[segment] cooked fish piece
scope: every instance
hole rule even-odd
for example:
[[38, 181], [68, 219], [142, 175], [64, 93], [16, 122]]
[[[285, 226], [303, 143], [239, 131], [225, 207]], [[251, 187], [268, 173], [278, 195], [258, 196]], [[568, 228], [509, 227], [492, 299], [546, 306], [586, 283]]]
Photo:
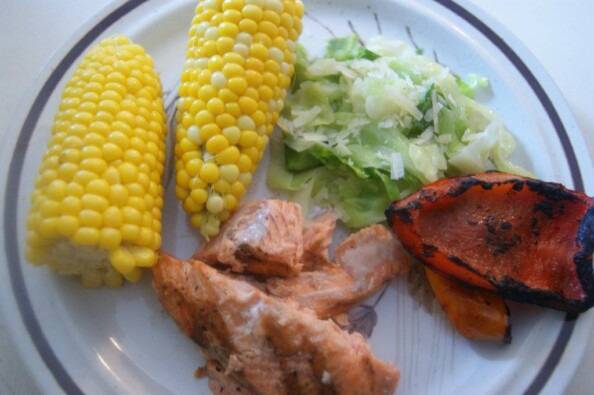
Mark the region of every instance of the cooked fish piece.
[[254, 393], [239, 383], [230, 375], [226, 375], [223, 368], [215, 361], [212, 360], [207, 362], [206, 367], [206, 373], [209, 379], [209, 387], [213, 394], [220, 395], [254, 395]]
[[329, 253], [329, 247], [331, 243], [336, 225], [337, 217], [334, 212], [330, 211], [317, 216], [304, 230], [303, 235], [304, 250], [303, 261], [303, 270], [311, 270], [316, 267], [330, 262]]
[[347, 237], [337, 248], [335, 252], [335, 257], [338, 264], [330, 264], [324, 265], [312, 271], [299, 273], [298, 277], [269, 279], [266, 284], [267, 291], [272, 295], [293, 300], [301, 306], [311, 309], [321, 318], [328, 318], [347, 311], [354, 305], [380, 289], [383, 284], [400, 274], [407, 272], [410, 264], [410, 258], [403, 248], [388, 229], [380, 225], [374, 225], [363, 229]]
[[293, 276], [300, 272], [302, 267], [303, 247], [303, 217], [301, 208], [298, 204], [286, 201], [270, 199], [252, 202], [245, 205], [226, 223], [219, 235], [208, 242], [195, 253], [194, 258], [199, 259], [209, 264], [229, 267], [233, 272], [258, 274], [264, 276]]
[[[227, 377], [231, 377], [239, 386], [255, 394], [273, 395], [284, 394], [322, 394], [331, 393], [351, 395], [390, 394], [394, 392], [400, 374], [395, 367], [376, 358], [361, 335], [345, 333], [332, 321], [319, 319], [312, 312], [299, 308], [291, 302], [268, 296], [251, 285], [234, 279], [199, 261], [182, 261], [163, 254], [154, 269], [153, 284], [161, 303], [177, 322], [182, 330], [200, 345], [209, 360], [216, 361]], [[214, 376], [217, 383], [229, 384]]]
[[302, 272], [297, 277], [289, 278], [271, 278], [266, 283], [266, 290], [270, 295], [295, 301], [300, 306], [312, 310], [319, 318], [328, 318], [346, 311], [365, 296], [355, 292], [357, 287], [351, 275], [341, 267], [335, 264], [327, 264], [314, 271]]
[[348, 236], [336, 249], [334, 255], [335, 261], [351, 275], [356, 283], [357, 291], [366, 293], [373, 292], [378, 286], [400, 274], [408, 273], [411, 263], [411, 258], [401, 244], [385, 226], [379, 225], [372, 225]]

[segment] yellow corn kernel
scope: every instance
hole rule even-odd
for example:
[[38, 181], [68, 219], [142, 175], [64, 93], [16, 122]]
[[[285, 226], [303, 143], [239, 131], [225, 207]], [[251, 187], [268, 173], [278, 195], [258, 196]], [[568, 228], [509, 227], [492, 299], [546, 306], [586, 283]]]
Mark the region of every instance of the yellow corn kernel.
[[241, 109], [237, 103], [226, 103], [225, 105], [225, 109], [229, 115], [231, 115], [235, 117], [237, 117], [241, 115]]
[[103, 179], [96, 179], [91, 181], [87, 184], [85, 189], [87, 193], [95, 194], [101, 196], [107, 197], [109, 194], [110, 186], [108, 182]]
[[256, 132], [249, 130], [241, 132], [239, 143], [242, 147], [250, 148], [248, 147], [254, 147], [257, 143], [258, 134]]
[[241, 32], [245, 32], [250, 34], [254, 34], [257, 33], [258, 29], [258, 24], [254, 20], [248, 19], [243, 19], [239, 22], [238, 27]]
[[193, 214], [191, 217], [190, 221], [193, 227], [198, 228], [202, 225], [203, 219], [203, 218], [202, 214]]
[[80, 245], [97, 245], [98, 243], [100, 234], [98, 229], [89, 227], [81, 227], [73, 234], [73, 240], [75, 244]]
[[222, 194], [228, 193], [230, 190], [230, 183], [223, 179], [219, 179], [218, 181], [214, 183], [213, 188], [216, 192], [218, 192]]
[[222, 198], [218, 195], [211, 195], [208, 199], [206, 205], [207, 210], [211, 213], [216, 214], [220, 213], [224, 208], [224, 202]]
[[202, 100], [206, 102], [212, 98], [216, 96], [217, 92], [215, 88], [211, 85], [209, 84], [201, 87], [198, 92], [198, 97]]
[[223, 74], [224, 74], [226, 78], [239, 77], [243, 76], [245, 74], [245, 70], [244, 69], [241, 65], [233, 63], [227, 63], [223, 68]]
[[201, 211], [203, 207], [195, 202], [191, 197], [187, 197], [184, 201], [183, 206], [186, 212], [191, 214], [194, 213], [199, 212]]
[[72, 215], [62, 215], [59, 219], [56, 226], [61, 235], [68, 237], [75, 234], [79, 227], [79, 221], [77, 217]]
[[256, 125], [252, 118], [249, 116], [245, 115], [238, 117], [237, 125], [240, 130], [252, 130], [256, 129]]
[[114, 204], [120, 206], [124, 205], [127, 202], [128, 198], [128, 190], [124, 186], [120, 184], [115, 184], [117, 185], [112, 185], [110, 188], [109, 200]]
[[217, 154], [215, 158], [217, 163], [224, 164], [230, 164], [234, 163], [239, 160], [240, 156], [240, 150], [235, 146], [231, 146], [226, 148]]
[[154, 251], [149, 248], [137, 248], [133, 250], [132, 249], [132, 253], [135, 258], [136, 265], [142, 267], [151, 267], [155, 264], [157, 257]]
[[226, 137], [229, 142], [229, 144], [234, 145], [238, 143], [240, 138], [241, 132], [239, 128], [235, 126], [231, 126], [223, 129], [222, 134]]
[[206, 106], [207, 110], [211, 113], [215, 115], [217, 115], [223, 113], [225, 109], [225, 103], [221, 99], [217, 97], [213, 97], [213, 98], [209, 100]]
[[188, 193], [188, 191], [182, 187], [176, 186], [175, 188], [175, 192], [176, 196], [179, 200], [183, 200], [187, 197]]
[[234, 45], [235, 45], [235, 41], [230, 37], [221, 37], [217, 39], [216, 44], [217, 50], [219, 54], [224, 54], [232, 50]]
[[233, 164], [227, 164], [220, 166], [220, 174], [221, 178], [227, 181], [232, 183], [232, 182], [236, 181], [240, 173], [238, 168], [237, 165]]
[[88, 209], [84, 209], [79, 213], [78, 220], [82, 226], [86, 226], [94, 228], [101, 228], [103, 220], [102, 214], [96, 211]]
[[122, 239], [121, 233], [119, 230], [112, 228], [101, 228], [100, 235], [99, 246], [108, 250], [112, 250], [117, 248], [120, 246]]
[[223, 61], [225, 64], [232, 63], [238, 64], [243, 66], [245, 62], [245, 61], [244, 57], [238, 54], [233, 52], [230, 52], [223, 55]]
[[245, 0], [224, 0], [222, 5], [222, 9], [226, 11], [227, 10], [239, 10], [243, 7], [244, 1]]
[[257, 101], [250, 97], [248, 97], [244, 96], [239, 99], [239, 103], [240, 107], [244, 114], [248, 114], [248, 115], [253, 113], [258, 109], [258, 105]]
[[185, 167], [185, 169], [187, 173], [190, 177], [192, 177], [196, 176], [199, 172], [203, 164], [202, 160], [196, 158], [190, 160], [186, 162]]
[[268, 56], [268, 51], [265, 45], [258, 43], [254, 43], [250, 48], [250, 52], [249, 50], [250, 55], [262, 61], [263, 61], [267, 60]]
[[223, 19], [224, 21], [229, 22], [233, 24], [236, 24], [241, 20], [242, 16], [241, 12], [237, 10], [233, 10], [229, 9], [231, 10], [225, 10], [223, 13]]
[[218, 166], [212, 163], [207, 163], [202, 166], [202, 167], [200, 171], [200, 178], [206, 182], [211, 183], [213, 183], [217, 181], [219, 177], [219, 171]]
[[228, 194], [224, 196], [224, 201], [225, 209], [232, 211], [236, 208], [237, 204], [237, 199], [234, 195], [230, 194]]
[[263, 15], [263, 11], [260, 7], [256, 5], [248, 4], [243, 7], [242, 12], [241, 10], [243, 18], [248, 18], [258, 22], [262, 19]]
[[245, 172], [250, 170], [252, 166], [252, 161], [249, 156], [248, 156], [244, 154], [240, 154], [237, 163], [238, 167], [241, 172]]
[[190, 194], [191, 198], [198, 204], [203, 204], [207, 201], [208, 197], [208, 194], [206, 190], [202, 189], [194, 189]]
[[236, 101], [238, 97], [234, 92], [227, 88], [224, 88], [219, 91], [218, 96], [218, 97], [226, 103], [231, 103]]
[[114, 161], [123, 157], [123, 152], [121, 148], [117, 145], [113, 143], [107, 143], [103, 145], [102, 150], [103, 157], [108, 161]]
[[195, 121], [198, 126], [201, 126], [212, 123], [214, 120], [214, 118], [211, 113], [205, 110], [202, 110], [197, 113], [195, 117]]
[[136, 181], [136, 180], [138, 176], [138, 171], [135, 165], [130, 163], [125, 162], [121, 164], [118, 168], [122, 182], [125, 183], [130, 183]]
[[246, 188], [251, 184], [252, 180], [252, 174], [248, 172], [244, 172], [246, 173], [241, 173], [238, 178], [239, 180]]
[[249, 69], [245, 72], [245, 76], [246, 80], [249, 85], [254, 87], [258, 87], [262, 84], [263, 80], [262, 75], [258, 72], [254, 70]]
[[110, 260], [115, 269], [124, 276], [132, 271], [135, 267], [135, 261], [134, 257], [126, 248], [120, 248], [115, 250], [110, 253]]
[[221, 134], [219, 134], [212, 137], [207, 141], [206, 146], [207, 151], [212, 154], [216, 154], [222, 151], [229, 146], [229, 143], [225, 136]]
[[216, 118], [216, 123], [219, 128], [223, 129], [235, 125], [236, 121], [235, 117], [230, 114], [225, 113], [218, 115]]
[[241, 77], [233, 77], [235, 78], [230, 78], [228, 82], [228, 88], [234, 93], [238, 95], [241, 95], [247, 88], [247, 82], [245, 78]]
[[245, 188], [243, 184], [241, 182], [237, 181], [231, 185], [231, 192], [238, 200], [242, 197], [245, 192]]

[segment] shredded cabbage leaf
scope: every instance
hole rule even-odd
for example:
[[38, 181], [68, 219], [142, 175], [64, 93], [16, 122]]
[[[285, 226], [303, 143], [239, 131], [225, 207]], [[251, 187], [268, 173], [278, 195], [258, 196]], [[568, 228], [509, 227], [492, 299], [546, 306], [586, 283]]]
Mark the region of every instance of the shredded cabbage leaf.
[[349, 227], [356, 228], [383, 221], [385, 209], [391, 201], [403, 198], [426, 184], [447, 176], [476, 173], [494, 169], [522, 175], [529, 175], [523, 169], [511, 163], [509, 159], [515, 148], [515, 139], [491, 110], [474, 100], [476, 93], [488, 88], [488, 80], [474, 73], [462, 78], [441, 65], [421, 55], [405, 42], [378, 37], [372, 38], [365, 47], [356, 36], [330, 39], [322, 57], [310, 60], [303, 47], [298, 47], [294, 80], [278, 124], [282, 132], [280, 141], [272, 141], [272, 159], [266, 179], [270, 188], [290, 192], [306, 209], [315, 205], [334, 207], [342, 220]]

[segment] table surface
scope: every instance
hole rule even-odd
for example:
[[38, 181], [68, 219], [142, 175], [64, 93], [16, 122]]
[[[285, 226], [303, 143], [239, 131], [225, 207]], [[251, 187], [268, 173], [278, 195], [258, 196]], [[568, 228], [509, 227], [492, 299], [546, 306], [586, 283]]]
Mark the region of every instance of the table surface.
[[[594, 36], [594, 0], [471, 0], [477, 5], [505, 26], [520, 39], [542, 64], [557, 84], [568, 102], [586, 139], [590, 155], [594, 158], [594, 117], [592, 93], [594, 89], [594, 52], [591, 47]], [[0, 17], [0, 101], [0, 134], [4, 131], [10, 120], [10, 116], [20, 103], [23, 94], [28, 90], [34, 77], [44, 66], [49, 58], [78, 27], [81, 22], [93, 16], [112, 0], [4, 0]], [[6, 336], [0, 336], [0, 394], [35, 394], [30, 378]], [[585, 359], [577, 371], [565, 394], [572, 395], [591, 393], [591, 389], [594, 385], [594, 335], [587, 347]], [[0, 334], [6, 331], [0, 320]]]

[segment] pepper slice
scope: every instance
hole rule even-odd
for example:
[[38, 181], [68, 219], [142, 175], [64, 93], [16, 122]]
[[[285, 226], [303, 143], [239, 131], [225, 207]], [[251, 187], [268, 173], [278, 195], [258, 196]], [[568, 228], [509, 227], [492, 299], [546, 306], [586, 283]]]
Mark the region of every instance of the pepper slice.
[[470, 340], [476, 340], [497, 342], [511, 344], [511, 327], [509, 318], [510, 312], [504, 300], [496, 294], [482, 289], [466, 285], [450, 279], [426, 267], [425, 268], [426, 277], [435, 296], [452, 324], [459, 333]]
[[470, 176], [444, 179], [426, 186], [416, 193], [391, 205], [386, 212], [391, 227], [407, 250], [428, 266], [445, 275], [474, 286], [498, 292], [505, 298], [521, 302], [531, 303], [575, 313], [583, 312], [592, 306], [594, 299], [594, 272], [592, 266], [592, 255], [594, 248], [594, 200], [582, 193], [569, 190], [561, 185], [497, 172], [491, 172]]

